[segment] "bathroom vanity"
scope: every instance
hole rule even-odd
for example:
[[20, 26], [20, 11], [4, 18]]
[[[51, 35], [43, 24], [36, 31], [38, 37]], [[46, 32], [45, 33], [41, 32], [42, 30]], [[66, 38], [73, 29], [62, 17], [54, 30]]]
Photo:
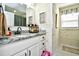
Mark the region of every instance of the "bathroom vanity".
[[46, 32], [38, 32], [40, 33], [35, 33], [31, 34], [33, 33], [28, 33], [20, 35], [15, 35], [9, 38], [11, 39], [8, 40], [12, 40], [8, 43], [6, 44], [0, 44], [0, 56], [41, 56], [42, 51], [46, 49], [46, 41], [47, 43], [46, 36]]

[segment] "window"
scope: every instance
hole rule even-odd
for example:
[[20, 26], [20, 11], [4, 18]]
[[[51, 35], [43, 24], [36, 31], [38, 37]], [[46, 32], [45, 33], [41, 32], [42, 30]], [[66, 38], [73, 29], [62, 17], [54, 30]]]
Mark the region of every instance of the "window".
[[59, 8], [60, 20], [60, 27], [71, 28], [79, 28], [79, 4], [72, 4], [74, 5], [69, 5], [65, 7], [61, 7]]
[[60, 23], [61, 27], [72, 28], [79, 28], [79, 4], [75, 4], [73, 5], [69, 5], [65, 7], [61, 8], [59, 8], [60, 18]]
[[15, 15], [14, 18], [14, 26], [26, 26], [26, 18], [21, 16]]
[[68, 14], [65, 14], [61, 15], [61, 27], [79, 27], [79, 13], [72, 13]]
[[78, 27], [78, 15], [74, 14], [68, 14], [66, 15], [62, 15], [61, 18], [61, 27]]

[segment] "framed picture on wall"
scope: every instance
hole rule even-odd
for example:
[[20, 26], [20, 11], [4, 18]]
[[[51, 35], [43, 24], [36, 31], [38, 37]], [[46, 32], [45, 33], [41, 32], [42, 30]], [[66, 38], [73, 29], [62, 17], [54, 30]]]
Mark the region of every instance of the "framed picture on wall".
[[29, 24], [32, 24], [33, 16], [29, 16]]
[[45, 22], [46, 18], [45, 20], [46, 14], [47, 13], [43, 12], [39, 14], [40, 22], [41, 24], [45, 23]]

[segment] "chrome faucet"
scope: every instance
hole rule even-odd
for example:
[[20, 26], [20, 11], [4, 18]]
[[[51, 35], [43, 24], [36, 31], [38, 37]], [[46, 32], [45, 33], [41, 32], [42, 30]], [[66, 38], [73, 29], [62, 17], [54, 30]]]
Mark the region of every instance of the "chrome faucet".
[[19, 26], [17, 29], [18, 34], [21, 34], [22, 30], [21, 26], [20, 28]]

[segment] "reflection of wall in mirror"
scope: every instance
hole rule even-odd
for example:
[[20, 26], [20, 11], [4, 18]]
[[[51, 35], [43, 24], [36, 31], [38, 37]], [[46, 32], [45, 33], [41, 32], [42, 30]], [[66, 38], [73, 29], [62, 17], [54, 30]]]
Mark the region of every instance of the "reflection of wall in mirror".
[[33, 16], [29, 16], [29, 24], [32, 24]]
[[45, 23], [45, 12], [43, 12], [39, 14], [40, 20], [41, 25], [43, 23]]

